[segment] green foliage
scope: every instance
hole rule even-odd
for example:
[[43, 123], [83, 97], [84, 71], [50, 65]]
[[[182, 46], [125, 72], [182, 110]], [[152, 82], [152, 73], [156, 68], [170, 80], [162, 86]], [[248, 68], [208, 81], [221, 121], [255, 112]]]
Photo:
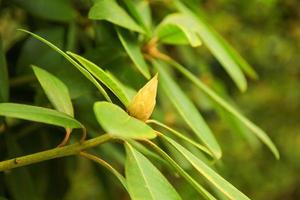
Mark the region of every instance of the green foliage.
[[[218, 85], [222, 88], [230, 87], [233, 81], [242, 92], [246, 91], [247, 87], [246, 75], [254, 79], [258, 77], [252, 68], [230, 44], [213, 28], [199, 8], [199, 1], [183, 1], [175, 0], [168, 4], [163, 1], [152, 2], [143, 0], [95, 0], [90, 3], [82, 1], [32, 1], [24, 2], [13, 0], [11, 4], [4, 4], [10, 12], [14, 12], [14, 6], [20, 6], [23, 25], [19, 27], [28, 27], [14, 33], [22, 35], [16, 43], [12, 42], [3, 48], [0, 42], [0, 102], [10, 101], [19, 103], [0, 103], [0, 115], [4, 117], [0, 125], [0, 169], [5, 171], [27, 165], [29, 166], [10, 171], [11, 175], [5, 177], [4, 186], [0, 185], [0, 196], [19, 200], [23, 196], [29, 199], [67, 199], [71, 197], [90, 199], [93, 194], [102, 199], [126, 199], [128, 195], [132, 200], [185, 199], [250, 199], [246, 195], [222, 176], [225, 167], [219, 164], [228, 156], [221, 150], [233, 148], [230, 144], [225, 146], [218, 129], [213, 111], [223, 116], [227, 125], [241, 127], [234, 130], [255, 141], [252, 133], [270, 149], [277, 159], [280, 153], [267, 134], [235, 108], [226, 89], [218, 89]], [[214, 68], [204, 66], [203, 50], [207, 54], [204, 44], [221, 65], [230, 79], [223, 78], [223, 73], [216, 73], [217, 77], [210, 82], [205, 80], [205, 74], [214, 78]], [[57, 142], [56, 134], [42, 134], [46, 132], [62, 132], [62, 130], [13, 118], [64, 127], [67, 135], [59, 147], [40, 153], [41, 149], [50, 148]], [[82, 158], [78, 157], [84, 157], [105, 168], [109, 173], [96, 166], [78, 166]], [[84, 135], [80, 143], [76, 135], [70, 135], [71, 131], [77, 128], [83, 129]], [[88, 174], [87, 178], [81, 174], [80, 185], [76, 185], [74, 177], [78, 170]], [[25, 189], [20, 190], [22, 194], [17, 194], [18, 179], [28, 183]], [[34, 166], [29, 164], [72, 155], [71, 159], [63, 158]], [[61, 171], [55, 172], [57, 162]], [[25, 32], [35, 39], [25, 37]], [[36, 195], [31, 191], [37, 186]], [[49, 101], [55, 109], [49, 109]], [[88, 139], [84, 140], [87, 129]], [[239, 167], [234, 165], [233, 172]], [[33, 71], [27, 65], [32, 65]], [[70, 144], [66, 145], [70, 137]], [[60, 23], [54, 25], [53, 21]]]

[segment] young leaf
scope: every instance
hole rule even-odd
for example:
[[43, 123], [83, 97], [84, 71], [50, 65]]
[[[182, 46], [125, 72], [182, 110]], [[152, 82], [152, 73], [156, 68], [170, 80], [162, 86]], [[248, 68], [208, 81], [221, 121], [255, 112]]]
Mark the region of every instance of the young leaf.
[[101, 20], [105, 20], [117, 25], [133, 31], [138, 31], [136, 32], [144, 33], [144, 31], [127, 13], [123, 8], [119, 6], [115, 0], [98, 0], [89, 11], [89, 17], [90, 19]]
[[129, 193], [132, 199], [133, 200], [180, 200], [181, 198], [174, 188], [155, 166], [145, 157], [131, 146], [130, 144], [126, 143], [126, 149], [127, 157], [125, 167], [126, 179]]
[[98, 66], [92, 62], [84, 58], [83, 57], [71, 52], [68, 52], [66, 53], [70, 55], [74, 58], [87, 70], [97, 79], [100, 81], [114, 93], [125, 106], [127, 106], [129, 102], [129, 98], [127, 97], [126, 93], [120, 85], [115, 80], [110, 77], [108, 73], [107, 73]]
[[194, 132], [202, 141], [207, 148], [211, 151], [216, 158], [220, 158], [222, 153], [219, 145], [215, 138], [210, 129], [194, 105], [183, 92], [175, 82], [164, 69], [164, 66], [160, 66], [159, 67], [160, 63], [154, 62], [154, 64], [158, 71], [160, 75], [160, 84], [162, 88], [173, 104], [181, 116]]
[[175, 3], [178, 10], [185, 14], [189, 16], [197, 22], [196, 26], [197, 30], [201, 36], [202, 40], [214, 55], [220, 62], [224, 68], [231, 77], [241, 91], [245, 91], [247, 88], [247, 82], [245, 77], [240, 68], [241, 64], [240, 60], [237, 60], [232, 53], [232, 51], [228, 51], [228, 45], [223, 45], [226, 44], [224, 39], [206, 23], [204, 19], [196, 15], [186, 7], [180, 1], [176, 0]]
[[280, 156], [278, 151], [276, 147], [266, 133], [256, 125], [237, 111], [236, 109], [224, 100], [217, 94], [207, 86], [204, 84], [195, 76], [178, 63], [173, 60], [169, 63], [183, 74], [191, 81], [202, 91], [225, 110], [229, 113], [233, 115], [235, 117], [248, 128], [264, 143], [267, 145], [277, 159], [279, 159]]
[[149, 126], [141, 121], [130, 116], [122, 109], [116, 105], [108, 102], [96, 102], [94, 105], [94, 111], [97, 119], [99, 123], [106, 132], [116, 137], [120, 138], [141, 139], [147, 139], [145, 138], [151, 139], [156, 137], [155, 131]]
[[72, 104], [68, 89], [64, 83], [56, 77], [45, 70], [42, 69], [36, 66], [32, 66], [34, 72], [37, 78], [45, 92], [50, 101], [56, 109], [57, 110], [61, 112], [65, 113], [73, 117], [74, 117], [74, 113]]
[[132, 116], [143, 121], [145, 121], [149, 119], [154, 109], [156, 104], [156, 100], [157, 86], [158, 82], [157, 77], [158, 75], [156, 74], [144, 87], [140, 89], [131, 102], [127, 108], [128, 112], [129, 112], [130, 116]]
[[197, 190], [198, 193], [204, 197], [204, 199], [209, 200], [216, 200], [216, 198], [214, 197], [204, 188], [195, 180], [179, 165], [164, 151], [158, 146], [154, 143], [148, 140], [146, 142], [159, 154], [160, 154], [162, 158], [164, 158], [169, 164], [173, 166], [173, 167], [188, 183]]
[[9, 88], [8, 77], [8, 73], [6, 63], [5, 55], [3, 47], [1, 37], [0, 39], [0, 102], [4, 102], [8, 101], [9, 97]]
[[33, 33], [23, 29], [17, 29], [21, 31], [29, 34], [38, 40], [42, 42], [64, 57], [66, 59], [78, 69], [85, 77], [93, 83], [104, 97], [109, 101], [111, 101], [111, 99], [103, 88], [91, 74], [85, 69], [81, 66], [75, 61], [67, 54], [60, 49], [56, 46], [45, 39]]
[[55, 110], [40, 107], [21, 104], [13, 103], [0, 103], [0, 116], [4, 116], [9, 117], [16, 118], [33, 121], [38, 122], [60, 126], [66, 128], [83, 128], [83, 125], [79, 122], [70, 116], [64, 113], [59, 112]]
[[218, 174], [208, 166], [202, 161], [195, 156], [189, 151], [179, 144], [170, 138], [163, 136], [163, 138], [167, 141], [183, 155], [194, 167], [199, 173], [203, 176], [212, 184], [217, 188], [225, 195], [230, 199], [233, 200], [250, 200], [249, 198], [237, 189]]
[[141, 52], [137, 39], [132, 36], [128, 31], [123, 30], [119, 28], [117, 28], [117, 33], [120, 40], [127, 53], [139, 71], [148, 79], [150, 78], [150, 75], [148, 67]]
[[211, 156], [213, 156], [209, 150], [204, 146], [198, 143], [187, 137], [181, 133], [162, 123], [156, 120], [150, 119], [152, 120], [147, 120], [147, 123], [152, 123], [164, 128], [172, 133], [183, 140], [184, 140], [197, 148], [201, 150], [207, 154]]
[[176, 14], [171, 14], [165, 17], [165, 18], [158, 26], [156, 30], [156, 34], [160, 42], [166, 43], [169, 44], [189, 44], [193, 47], [196, 47], [201, 45], [202, 44], [197, 28], [197, 22], [192, 18], [182, 13], [174, 13]]

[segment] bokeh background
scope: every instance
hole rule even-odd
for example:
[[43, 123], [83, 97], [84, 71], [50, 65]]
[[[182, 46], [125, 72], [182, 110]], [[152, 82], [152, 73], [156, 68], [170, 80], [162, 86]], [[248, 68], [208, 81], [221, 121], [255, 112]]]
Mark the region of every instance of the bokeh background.
[[[211, 107], [193, 87], [182, 82], [183, 87], [189, 88], [189, 95], [205, 112], [205, 116], [209, 122], [224, 151], [222, 163], [218, 163], [218, 169], [225, 178], [251, 198], [259, 200], [293, 200], [300, 199], [300, 0], [254, 0], [250, 1], [228, 0], [203, 0], [198, 3], [210, 24], [235, 47], [257, 72], [259, 76], [258, 80], [249, 80], [249, 89], [244, 93], [240, 93], [216, 60], [204, 46], [196, 49], [182, 49], [180, 54], [173, 53], [180, 60], [190, 66], [193, 71], [193, 65], [201, 65], [201, 70], [195, 71], [205, 81], [226, 92], [241, 110], [252, 120], [266, 131], [278, 147], [281, 155], [280, 160], [276, 161], [269, 151], [254, 138], [236, 132], [245, 132], [244, 128], [235, 126], [234, 122], [223, 120], [211, 111]], [[64, 2], [56, 8], [57, 1], [47, 0], [54, 3], [48, 4], [41, 0], [0, 0], [0, 33], [7, 56], [11, 78], [11, 85], [13, 89], [12, 100], [21, 99], [25, 101], [42, 98], [40, 94], [33, 94], [32, 88], [20, 87], [29, 83], [35, 79], [26, 72], [30, 71], [29, 64], [35, 63], [63, 77], [67, 72], [61, 69], [65, 64], [60, 57], [46, 48], [42, 48], [40, 43], [15, 30], [22, 27], [43, 35], [64, 49], [80, 49], [82, 53], [96, 60], [103, 58], [117, 56], [112, 49], [101, 57], [100, 53], [107, 52], [102, 49], [97, 49], [92, 41], [93, 35], [91, 28], [92, 22], [85, 17], [91, 1], [78, 0], [70, 1], [71, 9], [64, 7]], [[49, 199], [98, 199], [93, 197], [101, 196], [104, 190], [109, 190], [109, 185], [104, 185], [94, 176], [103, 176], [91, 173], [91, 165], [81, 160], [77, 164], [76, 170], [69, 172], [59, 170], [60, 160], [36, 165], [42, 167], [52, 164], [51, 176], [48, 180], [39, 182], [39, 190], [47, 188], [51, 183], [57, 185], [55, 193], [48, 196]], [[83, 89], [70, 91], [73, 97], [80, 96], [92, 86], [88, 85]], [[68, 81], [69, 85], [86, 83], [74, 74], [74, 79]], [[160, 1], [153, 1], [154, 14], [165, 8], [159, 5]], [[22, 148], [29, 153], [36, 151], [40, 147], [28, 148], [26, 138]], [[25, 183], [18, 183], [15, 187], [20, 193]], [[167, 118], [172, 124], [173, 113], [168, 113]], [[31, 132], [30, 126], [27, 131], [20, 133], [25, 135]], [[77, 173], [72, 179], [68, 178], [71, 173]], [[65, 165], [72, 165], [73, 160], [69, 160]], [[44, 141], [45, 149], [51, 145]], [[78, 104], [82, 101], [87, 99], [78, 99]], [[192, 51], [197, 51], [197, 55], [193, 55]], [[61, 65], [57, 68], [52, 68], [57, 64]], [[2, 193], [6, 189], [0, 186]], [[105, 197], [110, 200], [114, 197]], [[79, 17], [75, 14], [82, 13]], [[106, 59], [106, 63], [112, 62]], [[22, 74], [21, 78], [15, 78]], [[35, 140], [40, 141], [41, 137]]]

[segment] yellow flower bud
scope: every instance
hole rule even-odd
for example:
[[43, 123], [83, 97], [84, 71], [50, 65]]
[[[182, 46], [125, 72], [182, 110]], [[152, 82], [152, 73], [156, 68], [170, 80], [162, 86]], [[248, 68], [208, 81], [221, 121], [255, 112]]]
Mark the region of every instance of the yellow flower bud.
[[129, 115], [143, 121], [145, 121], [149, 119], [154, 109], [156, 102], [156, 98], [158, 81], [157, 76], [158, 78], [158, 74], [156, 74], [144, 87], [140, 89], [131, 102], [127, 108]]

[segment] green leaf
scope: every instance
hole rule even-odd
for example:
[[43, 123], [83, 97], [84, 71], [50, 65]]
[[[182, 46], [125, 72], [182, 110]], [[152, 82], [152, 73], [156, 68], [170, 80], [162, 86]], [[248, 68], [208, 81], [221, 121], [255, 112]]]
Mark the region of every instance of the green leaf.
[[152, 120], [147, 120], [147, 123], [152, 123], [157, 125], [167, 130], [183, 140], [184, 140], [190, 144], [201, 150], [211, 156], [213, 156], [209, 150], [204, 146], [198, 143], [187, 137], [181, 133], [173, 129], [165, 124], [162, 123], [156, 120], [150, 119]]
[[45, 39], [29, 31], [22, 29], [17, 29], [21, 31], [29, 34], [38, 40], [42, 42], [64, 57], [66, 59], [78, 69], [85, 77], [93, 83], [105, 98], [109, 101], [111, 101], [111, 99], [103, 88], [91, 74], [85, 69], [81, 66], [75, 61], [67, 54], [60, 49], [56, 46]]
[[147, 34], [150, 35], [150, 29], [149, 29], [150, 27], [146, 25], [145, 19], [143, 17], [142, 13], [139, 12], [138, 7], [136, 4], [140, 4], [140, 2], [136, 2], [133, 0], [123, 0], [124, 3], [132, 17], [134, 18], [136, 22], [141, 25]]
[[202, 141], [206, 147], [210, 150], [217, 159], [221, 158], [222, 153], [219, 145], [215, 138], [210, 129], [197, 109], [194, 105], [183, 92], [180, 88], [175, 82], [169, 75], [161, 64], [161, 63], [154, 62], [154, 64], [157, 69], [159, 73], [159, 82], [162, 88], [165, 92], [168, 97], [177, 110], [184, 120], [190, 127], [194, 132]]
[[139, 71], [148, 79], [150, 78], [150, 75], [148, 67], [141, 52], [140, 47], [136, 38], [128, 32], [124, 30], [120, 29], [117, 29], [118, 36], [121, 42], [127, 53]]
[[101, 20], [105, 20], [117, 25], [133, 31], [138, 31], [136, 32], [144, 33], [144, 31], [127, 13], [123, 8], [119, 6], [115, 0], [98, 0], [89, 11], [89, 17], [90, 19]]
[[48, 72], [47, 71], [35, 66], [32, 66], [34, 72], [37, 78], [46, 94], [48, 98], [55, 108], [55, 109], [59, 111], [67, 114], [73, 117], [74, 117], [74, 112], [71, 100], [68, 89], [64, 83], [56, 77]]
[[177, 200], [181, 199], [181, 198], [174, 188], [155, 166], [144, 156], [132, 147], [130, 144], [126, 143], [126, 149], [127, 157], [125, 167], [126, 179], [129, 193], [132, 199], [133, 200]]
[[215, 198], [204, 188], [195, 180], [194, 180], [192, 176], [191, 176], [177, 163], [165, 152], [158, 146], [154, 143], [150, 141], [147, 141], [147, 142], [157, 153], [161, 155], [161, 157], [165, 159], [169, 164], [173, 166], [173, 167], [188, 183], [197, 190], [197, 192], [201, 195], [207, 200], [216, 200], [216, 198]]
[[189, 44], [193, 47], [196, 47], [201, 45], [202, 44], [198, 30], [197, 23], [194, 19], [189, 16], [182, 13], [175, 13], [173, 14], [167, 15], [164, 19], [158, 26], [156, 30], [156, 34], [159, 39], [160, 42], [170, 44]]
[[41, 0], [25, 0], [27, 1], [18, 0], [17, 2], [22, 8], [26, 10], [30, 13], [38, 17], [49, 20], [64, 22], [70, 21], [74, 19], [76, 15], [75, 9], [72, 6], [69, 0], [53, 0], [49, 1]]
[[127, 106], [129, 103], [129, 97], [127, 97], [126, 93], [120, 85], [115, 80], [110, 77], [108, 73], [107, 73], [98, 66], [92, 62], [84, 58], [83, 57], [71, 52], [66, 52], [74, 58], [87, 70], [97, 79], [100, 81], [114, 93], [125, 106]]
[[173, 60], [169, 63], [183, 74], [191, 81], [202, 91], [215, 102], [236, 118], [255, 134], [262, 142], [266, 144], [273, 153], [278, 160], [280, 156], [278, 151], [276, 147], [266, 133], [256, 125], [244, 116], [239, 112], [232, 106], [224, 100], [217, 94], [207, 86], [203, 83], [195, 76], [178, 63]]
[[155, 131], [149, 126], [141, 121], [130, 116], [122, 109], [116, 105], [108, 102], [96, 102], [94, 105], [94, 111], [97, 119], [99, 123], [106, 132], [116, 137], [120, 138], [141, 139], [147, 139], [145, 138], [151, 139], [156, 137]]
[[184, 156], [194, 167], [197, 171], [219, 190], [230, 199], [235, 200], [250, 200], [249, 198], [237, 189], [218, 174], [208, 166], [202, 161], [195, 156], [189, 151], [179, 144], [170, 138], [169, 138], [165, 136], [162, 137], [166, 140]]
[[9, 97], [9, 87], [8, 74], [7, 67], [6, 63], [5, 54], [3, 47], [1, 37], [0, 39], [0, 102], [4, 102], [8, 101]]
[[27, 120], [44, 123], [59, 126], [66, 128], [83, 128], [83, 125], [75, 119], [64, 113], [59, 112], [55, 110], [40, 107], [21, 104], [13, 103], [0, 103], [0, 115], [3, 116], [21, 119]]
[[241, 91], [245, 91], [247, 88], [247, 82], [245, 77], [240, 68], [242, 64], [244, 64], [247, 62], [241, 62], [241, 57], [238, 59], [234, 58], [237, 53], [233, 54], [233, 50], [231, 47], [229, 50], [229, 46], [223, 38], [212, 28], [210, 26], [203, 18], [195, 14], [190, 10], [184, 6], [181, 2], [176, 0], [175, 3], [178, 10], [185, 14], [189, 16], [197, 22], [196, 26], [197, 30], [201, 36], [202, 40], [210, 50], [214, 56], [218, 59], [224, 68], [231, 77], [235, 83]]

